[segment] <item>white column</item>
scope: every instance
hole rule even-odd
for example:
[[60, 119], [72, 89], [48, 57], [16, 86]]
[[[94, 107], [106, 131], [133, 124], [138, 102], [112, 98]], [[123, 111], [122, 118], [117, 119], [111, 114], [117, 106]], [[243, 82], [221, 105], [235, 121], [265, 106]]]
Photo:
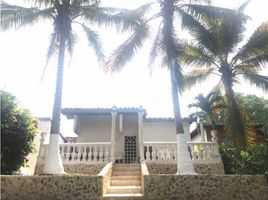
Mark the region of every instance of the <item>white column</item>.
[[187, 120], [183, 120], [182, 124], [183, 122], [183, 128], [185, 136], [185, 138], [187, 142], [191, 142], [190, 131], [190, 125], [189, 120], [185, 119]]
[[111, 161], [114, 162], [115, 160], [114, 156], [115, 150], [115, 140], [116, 124], [116, 118], [117, 112], [111, 112], [112, 117], [111, 130]]
[[144, 112], [138, 112], [138, 132], [139, 144], [139, 148], [140, 162], [144, 161], [144, 154], [143, 139], [143, 120]]

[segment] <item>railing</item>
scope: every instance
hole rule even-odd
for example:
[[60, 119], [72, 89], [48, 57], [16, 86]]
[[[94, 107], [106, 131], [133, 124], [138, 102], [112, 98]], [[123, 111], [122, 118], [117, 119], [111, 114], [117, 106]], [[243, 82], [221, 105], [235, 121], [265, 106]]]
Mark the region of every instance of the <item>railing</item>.
[[[177, 143], [175, 142], [144, 142], [144, 158], [143, 160], [147, 163], [176, 163], [177, 151]], [[190, 153], [191, 158], [194, 164], [195, 163], [202, 163], [206, 164], [213, 163], [217, 163], [221, 161], [221, 157], [219, 153], [219, 150], [217, 142], [187, 142]]]
[[[93, 143], [71, 143], [59, 144], [60, 155], [64, 164], [79, 163], [97, 164], [100, 163], [107, 163], [110, 161], [111, 151], [111, 143], [109, 142], [95, 142]], [[45, 161], [45, 158], [47, 154], [48, 148], [48, 144], [43, 144], [41, 145], [40, 146], [40, 151], [38, 157], [38, 163], [41, 163]]]
[[219, 153], [219, 147], [217, 142], [187, 142], [191, 155], [191, 156], [193, 163], [217, 163], [221, 161], [221, 157]]
[[176, 162], [176, 153], [177, 149], [176, 142], [144, 142], [144, 159], [146, 163], [153, 162], [162, 163], [167, 162], [171, 163]]

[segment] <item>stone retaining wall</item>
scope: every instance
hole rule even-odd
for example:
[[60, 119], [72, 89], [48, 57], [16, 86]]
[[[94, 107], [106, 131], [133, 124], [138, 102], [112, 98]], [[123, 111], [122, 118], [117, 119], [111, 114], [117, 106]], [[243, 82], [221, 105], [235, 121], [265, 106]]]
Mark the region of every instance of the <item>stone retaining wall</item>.
[[70, 176], [66, 175], [64, 176], [1, 176], [1, 200], [74, 200], [94, 200], [99, 199], [102, 195], [102, 176]]
[[[149, 174], [176, 174], [177, 170], [177, 168], [176, 164], [160, 164], [148, 163], [146, 164], [149, 172]], [[201, 174], [224, 174], [224, 167], [222, 163], [221, 161], [221, 163], [213, 164], [194, 164], [194, 168], [196, 173]]]
[[163, 200], [231, 200], [268, 200], [268, 185], [263, 176], [252, 176], [222, 175], [179, 175], [181, 176], [173, 175], [149, 175], [144, 177], [144, 184], [145, 190], [144, 195], [144, 199]]
[[[66, 173], [70, 173], [85, 174], [95, 175], [99, 174], [101, 170], [102, 170], [105, 165], [105, 164], [71, 164], [64, 164], [64, 169]], [[35, 170], [34, 174], [36, 175], [44, 173], [43, 172], [44, 165], [43, 164], [41, 165], [37, 165], [35, 166]]]
[[[144, 200], [254, 200], [268, 200], [268, 185], [263, 176], [247, 176], [225, 175], [144, 175]], [[1, 176], [1, 200], [105, 200], [102, 196], [103, 182], [103, 176], [83, 176], [65, 175], [63, 176]]]

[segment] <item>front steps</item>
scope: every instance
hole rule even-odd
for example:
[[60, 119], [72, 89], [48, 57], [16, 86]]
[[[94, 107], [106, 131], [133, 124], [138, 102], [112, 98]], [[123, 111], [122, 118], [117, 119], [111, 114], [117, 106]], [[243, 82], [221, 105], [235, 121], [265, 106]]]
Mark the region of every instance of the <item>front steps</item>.
[[109, 198], [116, 199], [130, 199], [128, 198], [135, 199], [142, 199], [143, 195], [142, 191], [141, 176], [141, 168], [140, 164], [114, 164], [112, 170], [112, 175], [110, 183], [110, 185], [108, 188], [107, 194], [104, 195], [105, 199], [111, 197]]

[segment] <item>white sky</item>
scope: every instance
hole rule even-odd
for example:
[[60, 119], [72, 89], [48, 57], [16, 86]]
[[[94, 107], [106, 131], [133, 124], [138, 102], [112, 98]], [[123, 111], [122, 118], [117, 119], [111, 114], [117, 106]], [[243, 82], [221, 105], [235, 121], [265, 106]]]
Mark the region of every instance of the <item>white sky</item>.
[[[121, 73], [110, 76], [102, 73], [95, 58], [92, 49], [87, 46], [83, 33], [78, 31], [80, 38], [79, 43], [76, 47], [70, 65], [67, 57], [65, 72], [63, 95], [63, 107], [111, 107], [115, 105], [119, 107], [128, 106], [137, 106], [141, 105], [146, 108], [149, 116], [172, 116], [172, 103], [170, 93], [169, 75], [167, 71], [159, 68], [155, 67], [151, 77], [147, 67], [148, 48], [144, 48], [126, 67]], [[0, 88], [9, 91], [14, 94], [21, 103], [21, 106], [28, 108], [34, 116], [50, 117], [52, 112], [52, 107], [55, 87], [56, 59], [52, 59], [48, 66], [43, 83], [39, 83], [45, 61], [46, 50], [48, 46], [48, 39], [51, 32], [51, 22], [42, 22], [31, 27], [24, 28], [16, 31], [0, 32]], [[248, 24], [249, 30], [249, 34], [263, 21], [268, 19], [268, 1], [262, 0], [253, 0], [244, 12], [252, 17], [252, 21]], [[181, 107], [183, 116], [187, 116], [189, 112], [187, 106], [197, 94], [201, 92], [206, 93], [211, 89], [212, 83], [208, 82], [191, 90], [191, 92], [186, 91], [181, 98]], [[122, 36], [118, 36], [114, 31], [110, 30], [101, 32], [104, 46], [108, 54], [118, 45]], [[120, 6], [130, 8], [143, 4], [146, 0], [108, 0], [106, 5], [115, 6]], [[263, 93], [259, 90], [246, 84], [234, 87], [236, 91], [254, 94], [268, 98], [268, 95]], [[233, 8], [237, 7], [243, 1], [235, 0], [217, 0], [217, 5]], [[22, 0], [6, 0], [6, 2], [13, 4], [17, 4], [22, 2]], [[268, 76], [268, 68], [262, 72]]]

